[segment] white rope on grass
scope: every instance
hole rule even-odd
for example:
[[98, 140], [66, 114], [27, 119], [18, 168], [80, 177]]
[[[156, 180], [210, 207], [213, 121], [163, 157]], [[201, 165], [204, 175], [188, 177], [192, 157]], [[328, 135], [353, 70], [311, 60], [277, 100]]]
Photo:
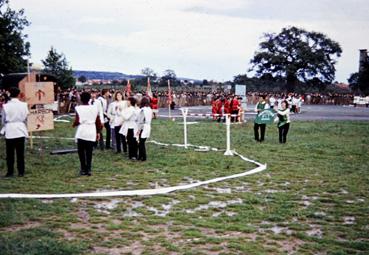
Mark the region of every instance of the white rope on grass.
[[29, 138], [38, 139], [53, 139], [68, 140], [75, 140], [75, 138], [58, 137], [43, 136], [32, 136]]
[[[117, 191], [97, 192], [77, 193], [55, 194], [18, 194], [14, 193], [6, 194], [0, 194], [0, 198], [27, 198], [44, 199], [67, 198], [80, 198], [105, 197], [128, 196], [149, 196], [153, 195], [166, 194], [177, 191], [190, 189], [201, 186], [209, 184], [223, 181], [242, 177], [258, 173], [266, 170], [267, 166], [266, 164], [262, 164], [254, 160], [248, 159], [247, 157], [243, 156], [235, 151], [233, 151], [233, 154], [240, 157], [243, 160], [257, 165], [257, 167], [251, 170], [246, 171], [241, 173], [222, 177], [214, 178], [209, 180], [196, 182], [190, 184], [159, 188], [151, 189], [127, 190]], [[166, 147], [171, 146], [184, 147], [184, 145], [178, 144], [167, 144], [152, 140], [147, 142]], [[188, 147], [193, 147], [199, 149], [208, 149], [208, 151], [219, 151], [219, 149], [208, 146], [200, 146], [187, 144]]]

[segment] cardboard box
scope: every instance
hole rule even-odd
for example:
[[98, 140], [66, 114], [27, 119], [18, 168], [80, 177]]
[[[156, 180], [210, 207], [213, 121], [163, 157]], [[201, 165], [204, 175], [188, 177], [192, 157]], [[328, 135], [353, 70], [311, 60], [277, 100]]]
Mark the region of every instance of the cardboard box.
[[27, 118], [27, 127], [29, 132], [34, 132], [54, 129], [54, 124], [53, 113], [51, 110], [47, 109], [39, 109], [35, 110], [30, 110], [30, 112]]
[[29, 105], [44, 104], [49, 104], [54, 103], [54, 86], [52, 82], [27, 82], [19, 84], [19, 87], [23, 97], [24, 95], [24, 101], [28, 103]]

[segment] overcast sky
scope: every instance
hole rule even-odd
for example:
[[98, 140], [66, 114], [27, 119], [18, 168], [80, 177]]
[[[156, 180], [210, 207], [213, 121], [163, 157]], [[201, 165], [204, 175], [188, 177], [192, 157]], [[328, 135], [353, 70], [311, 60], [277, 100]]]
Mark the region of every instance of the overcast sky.
[[230, 80], [237, 74], [246, 73], [250, 60], [257, 49], [264, 32], [280, 32], [283, 27], [296, 26], [325, 33], [332, 39], [339, 42], [343, 50], [343, 54], [337, 65], [336, 80], [346, 82], [350, 74], [358, 70], [359, 48], [369, 48], [369, 0], [363, 0], [191, 0], [79, 0], [10, 0], [11, 7], [15, 9], [24, 8], [27, 18], [32, 23], [26, 30], [31, 44], [32, 62], [39, 63], [45, 58], [50, 47], [54, 46], [58, 52], [64, 53], [74, 70], [116, 71], [131, 74], [139, 74], [143, 68], [150, 67], [160, 75], [166, 69], [174, 69], [178, 77], [185, 77], [201, 79]]

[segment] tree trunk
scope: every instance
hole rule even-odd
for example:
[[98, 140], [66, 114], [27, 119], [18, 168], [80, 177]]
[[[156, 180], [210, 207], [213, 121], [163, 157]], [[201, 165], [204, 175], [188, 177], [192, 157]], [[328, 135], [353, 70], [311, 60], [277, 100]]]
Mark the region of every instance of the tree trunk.
[[296, 78], [295, 74], [287, 74], [287, 81], [286, 88], [288, 93], [293, 92], [295, 91], [297, 80], [297, 76]]

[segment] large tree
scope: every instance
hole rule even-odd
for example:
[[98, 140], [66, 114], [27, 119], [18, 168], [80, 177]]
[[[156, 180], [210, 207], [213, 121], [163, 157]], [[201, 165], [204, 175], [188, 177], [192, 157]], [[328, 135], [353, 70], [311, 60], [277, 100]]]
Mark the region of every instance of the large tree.
[[252, 67], [249, 71], [254, 70], [259, 77], [267, 73], [277, 76], [284, 77], [287, 83], [287, 91], [293, 91], [298, 81], [298, 80], [307, 81], [317, 78], [324, 83], [329, 83], [333, 81], [335, 76], [335, 65], [342, 52], [340, 45], [323, 34], [318, 32], [310, 32], [300, 28], [294, 27], [283, 28], [279, 34], [271, 33], [264, 34], [264, 40], [260, 43], [260, 47], [251, 61]]
[[177, 85], [177, 77], [175, 71], [170, 69], [166, 69], [163, 73], [163, 75], [160, 80], [160, 85], [165, 86], [167, 85], [168, 79], [173, 87]]
[[44, 67], [44, 72], [55, 76], [57, 85], [61, 87], [62, 88], [69, 88], [75, 85], [75, 78], [73, 77], [73, 73], [72, 68], [68, 66], [68, 63], [64, 55], [65, 54], [59, 54], [52, 46], [45, 60], [42, 60], [42, 62], [45, 68]]
[[23, 33], [24, 28], [30, 24], [24, 15], [24, 10], [22, 9], [18, 11], [12, 10], [9, 6], [9, 0], [0, 0], [0, 73], [5, 74], [15, 72], [21, 72], [26, 71], [27, 65], [27, 56], [30, 56], [30, 43], [26, 41], [27, 35]]
[[142, 68], [141, 72], [146, 78], [150, 78], [151, 80], [155, 80], [157, 78], [157, 74], [154, 71], [154, 70], [148, 67], [147, 67], [143, 69]]

